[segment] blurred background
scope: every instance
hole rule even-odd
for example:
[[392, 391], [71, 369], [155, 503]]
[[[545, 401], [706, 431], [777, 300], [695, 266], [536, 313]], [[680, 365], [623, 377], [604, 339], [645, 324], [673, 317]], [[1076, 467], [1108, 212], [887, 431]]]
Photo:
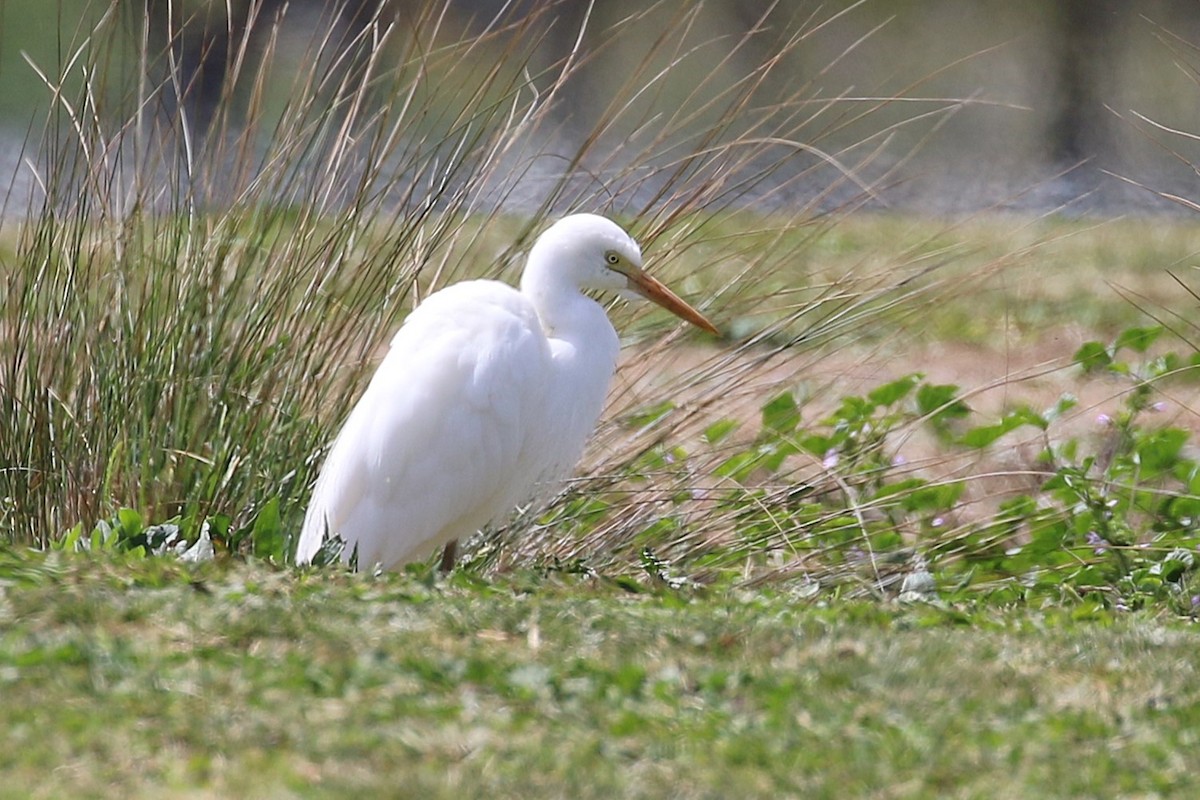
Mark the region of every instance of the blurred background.
[[[872, 186], [862, 206], [941, 214], [992, 208], [1105, 214], [1181, 211], [1179, 204], [1128, 181], [1168, 194], [1200, 198], [1195, 186], [1200, 128], [1200, 6], [1192, 0], [889, 0], [805, 2], [801, 0], [725, 0], [652, 6], [633, 0], [539, 2], [386, 0], [382, 17], [407, 29], [424, 29], [434, 41], [460, 41], [484, 29], [500, 33], [461, 54], [484, 72], [528, 46], [519, 68], [544, 77], [571, 61], [571, 78], [556, 89], [555, 126], [537, 130], [539, 152], [560, 155], [541, 169], [558, 171], [596, 127], [631, 68], [647, 55], [689, 59], [688, 69], [675, 71], [653, 101], [665, 109], [690, 96], [686, 76], [703, 76], [706, 90], [734, 84], [785, 49], [757, 93], [793, 99], [802, 93], [807, 110], [839, 98], [839, 117], [828, 125], [816, 113], [795, 131], [821, 129], [821, 150], [796, 159], [798, 171], [815, 158], [854, 162], [855, 183]], [[283, 106], [316, 36], [357, 40], [377, 12], [377, 0], [330, 3], [319, 0], [123, 0], [114, 4], [87, 0], [0, 0], [0, 191], [8, 190], [5, 214], [20, 213], [39, 190], [28, 164], [42, 146], [57, 84], [72, 98], [84, 78], [79, 49], [100, 19], [124, 33], [105, 39], [103, 66], [105, 91], [126, 97], [140, 84], [163, 85], [147, 105], [154, 114], [184, 114], [199, 134], [217, 109], [247, 101], [256, 81], [230, 81], [231, 68], [270, 59], [262, 82], [267, 106]], [[813, 173], [809, 181], [791, 182], [786, 191], [754, 190], [741, 199], [768, 208], [795, 204], [828, 185], [829, 174]], [[504, 196], [508, 204], [538, 203], [536, 185]], [[670, 25], [687, 35], [666, 55], [659, 39]], [[340, 68], [350, 71], [368, 55], [369, 46], [361, 46]], [[654, 108], [636, 118], [642, 132], [654, 129]], [[622, 140], [637, 133], [631, 124], [607, 133]], [[713, 122], [700, 112], [692, 122], [697, 132]], [[50, 127], [70, 125], [59, 113]], [[854, 108], [870, 108], [860, 121]], [[519, 24], [537, 14], [537, 25]]]

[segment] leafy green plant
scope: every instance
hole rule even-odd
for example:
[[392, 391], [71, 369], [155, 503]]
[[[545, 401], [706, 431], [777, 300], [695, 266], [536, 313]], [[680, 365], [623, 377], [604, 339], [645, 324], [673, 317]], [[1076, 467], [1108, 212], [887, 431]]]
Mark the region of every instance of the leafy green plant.
[[274, 498], [265, 504], [251, 524], [241, 529], [234, 527], [228, 517], [219, 514], [199, 521], [178, 517], [154, 524], [147, 524], [139, 512], [131, 508], [120, 508], [112, 518], [99, 520], [90, 531], [86, 531], [82, 523], [78, 523], [51, 544], [53, 550], [71, 552], [122, 552], [138, 558], [149, 556], [178, 556], [190, 561], [210, 560], [215, 552], [243, 556], [250, 556], [282, 565], [289, 557], [289, 542], [281, 526], [278, 499]]
[[[910, 523], [921, 526], [953, 506], [963, 488], [958, 482], [933, 483], [904, 473], [888, 446], [890, 438], [899, 428], [925, 420], [943, 432], [952, 419], [966, 414], [966, 406], [954, 396], [954, 387], [925, 384], [916, 372], [880, 386], [865, 395], [842, 397], [836, 410], [815, 426], [803, 426], [798, 404], [791, 393], [779, 394], [763, 407], [761, 432], [752, 446], [727, 458], [715, 468], [715, 474], [739, 485], [726, 502], [743, 509], [737, 518], [738, 528], [753, 541], [786, 527], [800, 535], [787, 537], [793, 547], [828, 550], [832, 546], [865, 546], [877, 553], [902, 548], [901, 531]], [[805, 483], [788, 485], [783, 491], [751, 487], [763, 479], [787, 474], [783, 465], [794, 456], [821, 465], [821, 472]]]
[[[1099, 417], [1104, 431], [1097, 442], [1085, 442], [1074, 436], [1054, 443], [1048, 436], [1039, 460], [1047, 475], [1036, 493], [1006, 499], [993, 520], [946, 545], [973, 573], [974, 580], [1009, 595], [1060, 600], [1096, 596], [1105, 604], [1131, 609], [1149, 602], [1165, 602], [1186, 613], [1193, 612], [1190, 591], [1194, 577], [1194, 554], [1200, 539], [1200, 466], [1187, 448], [1192, 433], [1174, 426], [1150, 424], [1145, 417], [1156, 408], [1154, 398], [1163, 380], [1185, 379], [1196, 363], [1196, 354], [1148, 353], [1164, 331], [1158, 327], [1134, 327], [1121, 332], [1111, 343], [1089, 342], [1079, 348], [1073, 359], [1084, 374], [1098, 380], [1111, 379], [1125, 384], [1120, 411]], [[1060, 414], [1076, 405], [1073, 398], [1064, 398], [1053, 411], [1042, 416], [1025, 408], [1006, 416], [1001, 423], [974, 429], [962, 438], [974, 446], [985, 446], [1021, 424], [1047, 431]]]
[[[927, 382], [920, 373], [906, 374], [859, 395], [843, 396], [829, 412], [809, 420], [803, 399], [791, 391], [779, 392], [762, 404], [757, 432], [749, 436], [733, 418], [707, 422], [689, 445], [663, 442], [645, 450], [617, 477], [584, 483], [539, 520], [553, 534], [554, 556], [601, 571], [671, 575], [671, 583], [739, 583], [802, 579], [807, 587], [957, 602], [1064, 603], [1082, 608], [1137, 608], [1149, 603], [1192, 614], [1196, 548], [1200, 545], [1200, 467], [1191, 451], [1189, 431], [1156, 422], [1156, 395], [1165, 382], [1193, 380], [1192, 356], [1155, 350], [1161, 331], [1140, 327], [1119, 332], [1109, 344], [1087, 343], [1074, 356], [1081, 380], [1117, 383], [1121, 407], [1085, 434], [1060, 432], [1079, 413], [1076, 397], [1066, 394], [1044, 412], [1018, 400], [996, 421], [978, 418], [957, 386]], [[1010, 438], [1030, 431], [1042, 445], [1029, 474], [1038, 476], [1032, 490], [1007, 492], [987, 516], [961, 519], [959, 507], [971, 489], [973, 477], [935, 477], [900, 457], [902, 444], [921, 428], [949, 454], [979, 454], [1009, 446]], [[625, 417], [626, 426], [655, 426], [676, 411], [672, 404], [655, 403]]]

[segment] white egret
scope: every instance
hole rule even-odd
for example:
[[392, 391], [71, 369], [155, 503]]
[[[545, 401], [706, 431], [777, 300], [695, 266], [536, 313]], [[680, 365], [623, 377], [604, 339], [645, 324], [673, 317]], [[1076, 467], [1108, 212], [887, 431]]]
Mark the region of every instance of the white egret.
[[454, 544], [530, 497], [538, 485], [564, 478], [575, 465], [600, 414], [617, 361], [620, 341], [603, 308], [582, 290], [631, 290], [711, 333], [718, 331], [705, 317], [644, 271], [639, 245], [616, 224], [600, 215], [578, 214], [561, 219], [540, 236], [530, 252], [518, 290], [495, 280], [470, 280], [434, 292], [411, 313], [392, 340], [390, 349], [332, 445], [317, 481], [298, 544], [296, 563], [310, 563], [327, 533], [344, 539], [343, 559], [357, 550], [359, 568], [395, 568], [446, 546], [443, 567], [453, 563]]

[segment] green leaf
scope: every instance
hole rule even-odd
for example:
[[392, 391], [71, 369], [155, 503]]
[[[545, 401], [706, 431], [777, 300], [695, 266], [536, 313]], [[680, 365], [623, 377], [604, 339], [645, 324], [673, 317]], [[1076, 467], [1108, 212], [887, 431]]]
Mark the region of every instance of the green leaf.
[[908, 478], [880, 488], [876, 495], [877, 499], [895, 496], [899, 502], [900, 507], [909, 512], [930, 512], [950, 509], [958, 500], [965, 489], [965, 484], [959, 480], [934, 484], [918, 478]]
[[924, 511], [928, 512], [950, 510], [958, 502], [966, 488], [965, 481], [949, 481], [929, 485], [913, 492], [906, 498], [905, 505], [906, 509], [912, 511]]
[[1135, 450], [1142, 468], [1159, 472], [1169, 469], [1180, 460], [1183, 448], [1189, 438], [1189, 432], [1179, 428], [1164, 428], [1159, 430], [1148, 432], [1136, 442]]
[[799, 423], [801, 415], [793, 394], [789, 391], [779, 394], [767, 402], [762, 409], [762, 424], [764, 429], [778, 433], [791, 433]]
[[715, 445], [724, 439], [739, 426], [737, 421], [730, 419], [721, 419], [705, 428], [703, 432], [703, 436], [707, 443], [711, 445]]
[[254, 555], [261, 558], [272, 558], [282, 563], [284, 551], [284, 538], [280, 518], [278, 497], [273, 497], [265, 503], [255, 520], [251, 534], [252, 546]]
[[1078, 399], [1074, 396], [1070, 394], [1063, 394], [1052, 408], [1047, 410], [1042, 416], [1044, 420], [1048, 423], [1060, 418], [1078, 405]]
[[744, 451], [735, 454], [724, 461], [714, 469], [714, 474], [718, 477], [730, 477], [742, 482], [756, 466], [759, 458], [758, 452], [753, 451]]
[[781, 441], [776, 441], [765, 444], [759, 448], [758, 466], [773, 473], [777, 471], [788, 456], [799, 451], [793, 444]]
[[83, 526], [80, 521], [67, 532], [58, 543], [52, 545], [52, 549], [68, 552], [77, 552], [80, 548], [79, 543], [82, 538], [83, 530]]
[[995, 424], [975, 427], [965, 432], [959, 441], [965, 446], [975, 448], [984, 448], [1015, 428], [1006, 421]]
[[853, 395], [842, 398], [839, 408], [832, 414], [827, 423], [833, 425], [840, 423], [856, 424], [871, 419], [876, 404], [863, 397]]
[[1034, 410], [1029, 405], [1022, 405], [1012, 410], [1005, 418], [1010, 418], [1014, 421], [1013, 428], [1018, 427], [1021, 425], [1027, 425], [1045, 430], [1049, 427], [1049, 421], [1046, 417]]
[[630, 477], [635, 480], [646, 481], [646, 474], [658, 471], [667, 466], [667, 460], [662, 447], [652, 447], [644, 453], [629, 466]]
[[871, 391], [866, 397], [877, 406], [891, 406], [909, 394], [917, 384], [923, 376], [919, 373], [913, 373], [888, 383], [880, 386]]
[[1184, 368], [1184, 363], [1180, 356], [1174, 352], [1169, 352], [1152, 360], [1147, 367], [1147, 374], [1152, 377], [1161, 377], [1180, 370]]
[[[1024, 549], [1025, 555], [1043, 555], [1060, 550], [1063, 546], [1069, 530], [1066, 525], [1059, 522], [1034, 526], [1031, 532], [1030, 540]], [[1043, 560], [1042, 564], [1047, 564], [1049, 560]]]
[[1164, 569], [1162, 574], [1169, 580], [1178, 580], [1184, 573], [1194, 568], [1196, 561], [1196, 557], [1192, 551], [1184, 548], [1174, 548], [1163, 560]]
[[637, 409], [627, 415], [623, 420], [626, 425], [637, 428], [645, 428], [663, 419], [675, 409], [675, 404], [667, 399], [661, 402]]
[[1081, 367], [1087, 372], [1094, 372], [1108, 367], [1112, 362], [1112, 358], [1106, 347], [1098, 341], [1090, 341], [1084, 343], [1075, 353], [1072, 358], [1073, 362]]
[[876, 498], [879, 499], [901, 495], [908, 493], [925, 486], [929, 484], [926, 480], [918, 478], [908, 478], [880, 487], [876, 493]]
[[227, 515], [221, 514], [216, 514], [206, 518], [202, 524], [208, 526], [210, 537], [215, 541], [222, 541], [228, 543], [230, 535], [231, 520]]
[[823, 458], [833, 446], [833, 438], [817, 434], [810, 434], [800, 438], [799, 443], [802, 449], [819, 458]]
[[979, 448], [988, 446], [1004, 435], [1020, 427], [1027, 425], [1045, 430], [1049, 423], [1047, 419], [1027, 406], [1021, 406], [1005, 415], [999, 422], [991, 425], [979, 426], [966, 431], [960, 439], [960, 443], [968, 447]]
[[916, 397], [918, 410], [922, 416], [930, 416], [933, 421], [947, 422], [951, 419], [966, 417], [970, 412], [970, 408], [961, 400], [957, 398], [960, 387], [953, 384], [936, 385], [932, 384], [923, 384], [918, 389]]
[[135, 509], [122, 507], [117, 511], [117, 532], [119, 537], [117, 541], [122, 541], [133, 538], [142, 532], [144, 525], [141, 515]]
[[998, 507], [997, 518], [1022, 519], [1035, 515], [1038, 509], [1037, 501], [1029, 495], [1020, 495], [1001, 502]]
[[1143, 354], [1160, 336], [1165, 330], [1160, 326], [1151, 326], [1149, 327], [1130, 327], [1119, 334], [1113, 346], [1113, 352], [1123, 349], [1129, 349]]

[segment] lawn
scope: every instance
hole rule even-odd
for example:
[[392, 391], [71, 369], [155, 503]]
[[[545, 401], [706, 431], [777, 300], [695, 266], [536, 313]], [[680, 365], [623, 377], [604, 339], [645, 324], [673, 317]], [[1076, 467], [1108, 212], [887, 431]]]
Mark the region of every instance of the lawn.
[[0, 728], [7, 732], [0, 763], [3, 797], [136, 796], [730, 797], [1186, 797], [1196, 772], [1200, 698], [1193, 626], [1154, 614], [1073, 614], [1070, 609], [988, 608], [815, 599], [784, 585], [761, 591], [680, 590], [526, 571], [483, 583], [460, 576], [441, 583], [416, 576], [356, 577], [331, 571], [301, 574], [253, 563], [187, 568], [170, 561], [0, 551]]

